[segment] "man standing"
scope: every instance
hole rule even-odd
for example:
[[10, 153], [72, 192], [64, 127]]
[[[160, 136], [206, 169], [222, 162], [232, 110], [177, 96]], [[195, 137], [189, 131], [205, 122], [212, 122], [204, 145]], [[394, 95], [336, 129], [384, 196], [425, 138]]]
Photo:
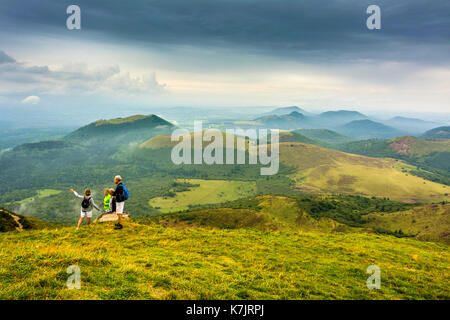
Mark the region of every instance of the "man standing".
[[122, 182], [122, 178], [120, 175], [116, 175], [114, 179], [114, 183], [117, 185], [114, 194], [116, 205], [116, 213], [118, 217], [119, 222], [115, 225], [115, 229], [118, 230], [123, 228], [122, 221], [125, 200], [127, 200], [129, 196], [128, 190]]

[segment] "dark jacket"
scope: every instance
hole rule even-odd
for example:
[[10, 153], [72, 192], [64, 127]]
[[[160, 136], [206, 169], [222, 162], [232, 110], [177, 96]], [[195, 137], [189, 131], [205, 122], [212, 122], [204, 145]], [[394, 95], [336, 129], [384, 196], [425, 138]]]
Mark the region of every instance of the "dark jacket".
[[124, 184], [120, 183], [116, 186], [116, 188], [114, 192], [115, 200], [117, 202], [121, 202], [125, 201], [125, 197], [124, 192], [123, 185]]

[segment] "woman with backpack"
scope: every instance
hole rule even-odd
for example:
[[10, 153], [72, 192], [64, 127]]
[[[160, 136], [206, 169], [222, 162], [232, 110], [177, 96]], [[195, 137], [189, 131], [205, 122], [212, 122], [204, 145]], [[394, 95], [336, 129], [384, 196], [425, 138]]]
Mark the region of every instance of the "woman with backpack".
[[122, 176], [118, 175], [114, 177], [114, 182], [117, 186], [114, 192], [114, 196], [116, 208], [116, 213], [118, 217], [119, 222], [115, 225], [115, 229], [123, 229], [122, 220], [125, 200], [127, 200], [129, 196], [129, 192], [125, 186], [122, 182]]
[[90, 189], [86, 189], [85, 192], [84, 196], [79, 195], [75, 190], [71, 188], [70, 191], [74, 193], [74, 195], [78, 198], [83, 199], [81, 203], [81, 216], [78, 222], [77, 229], [78, 230], [83, 221], [86, 216], [87, 218], [87, 224], [89, 225], [91, 221], [93, 208], [94, 208], [98, 211], [100, 211], [99, 207], [96, 205], [91, 195], [91, 193]]

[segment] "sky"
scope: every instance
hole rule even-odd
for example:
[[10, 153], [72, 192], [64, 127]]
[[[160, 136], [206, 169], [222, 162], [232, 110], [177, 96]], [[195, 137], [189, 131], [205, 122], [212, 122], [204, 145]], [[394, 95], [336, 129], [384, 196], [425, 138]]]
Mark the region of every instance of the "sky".
[[[185, 106], [225, 108], [229, 107], [298, 106], [311, 111], [347, 109], [376, 113], [438, 112], [443, 113], [450, 111], [450, 0], [313, 0], [94, 0], [0, 0], [0, 108], [3, 118], [44, 114], [55, 121], [78, 114], [111, 115], [150, 110], [155, 107], [181, 107]], [[73, 3], [81, 7], [81, 30], [67, 30], [67, 7]], [[366, 25], [368, 5], [378, 5], [381, 9], [381, 30], [369, 30]]]

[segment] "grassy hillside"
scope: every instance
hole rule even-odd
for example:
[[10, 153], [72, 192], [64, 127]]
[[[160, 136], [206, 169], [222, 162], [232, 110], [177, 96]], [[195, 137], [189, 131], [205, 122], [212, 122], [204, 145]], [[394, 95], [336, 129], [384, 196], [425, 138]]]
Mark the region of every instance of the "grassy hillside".
[[366, 119], [364, 120], [358, 120], [352, 121], [336, 129], [339, 132], [347, 136], [362, 140], [364, 139], [381, 138], [390, 138], [402, 135], [405, 133], [401, 131], [389, 126], [387, 126], [381, 123]]
[[257, 191], [255, 182], [238, 181], [216, 180], [186, 179], [177, 181], [190, 184], [192, 186], [178, 192], [172, 188], [169, 196], [152, 198], [149, 202], [151, 206], [163, 212], [170, 212], [184, 210], [194, 205], [219, 203], [253, 195], [255, 195]]
[[282, 163], [296, 168], [296, 172], [289, 176], [296, 181], [295, 187], [303, 191], [316, 192], [357, 194], [384, 197], [405, 201], [440, 201], [448, 198], [448, 187], [443, 185], [425, 180], [402, 171], [406, 165], [392, 159], [379, 159], [350, 154], [301, 143], [280, 143], [280, 159]]
[[311, 144], [320, 145], [322, 141], [315, 140], [308, 137], [296, 131], [280, 131], [279, 134], [279, 142], [299, 142]]
[[180, 212], [155, 216], [151, 220], [166, 226], [171, 226], [179, 228], [188, 228], [205, 226], [228, 229], [251, 228], [266, 231], [288, 230], [305, 231], [340, 232], [355, 231], [357, 228], [351, 228], [328, 217], [321, 217], [313, 218], [305, 209], [301, 208], [297, 199], [280, 196], [265, 195], [254, 198], [227, 203], [216, 207], [196, 209], [186, 212]]
[[385, 231], [392, 233], [402, 234], [408, 236], [413, 236], [420, 240], [435, 241], [441, 241], [450, 244], [450, 204], [436, 204], [413, 208], [409, 210], [392, 213], [373, 213], [364, 217], [370, 222], [366, 225], [375, 228], [382, 232]]
[[[152, 149], [154, 150], [166, 148], [172, 148], [180, 142], [171, 140], [171, 135], [159, 135], [142, 142], [139, 146], [140, 148], [147, 149]], [[189, 136], [191, 140], [191, 147], [194, 148], [194, 139], [200, 139], [202, 142], [202, 148], [204, 148], [212, 142], [203, 140], [205, 131], [200, 132], [190, 133]], [[234, 142], [234, 148], [236, 149], [238, 148], [237, 141], [237, 136], [224, 133], [226, 132], [222, 132], [222, 138], [223, 146], [226, 147], [227, 138]], [[245, 145], [245, 149], [248, 149], [248, 138], [246, 138]], [[187, 139], [188, 137], [187, 135], [182, 138]]]
[[64, 138], [68, 141], [85, 142], [88, 140], [92, 140], [105, 139], [105, 137], [118, 139], [118, 135], [125, 135], [128, 143], [134, 140], [145, 140], [155, 135], [154, 132], [158, 132], [158, 134], [168, 133], [174, 126], [169, 122], [155, 115], [136, 115], [125, 118], [117, 118], [105, 120], [99, 120], [83, 127], [69, 134]]
[[388, 157], [405, 160], [419, 168], [411, 173], [429, 180], [450, 185], [450, 140], [438, 140], [420, 139], [408, 136], [404, 136], [388, 140], [369, 140], [352, 142], [338, 146], [338, 149], [347, 152], [375, 157]]
[[[360, 234], [334, 234], [287, 232], [266, 232], [250, 229], [222, 230], [211, 228], [183, 229], [167, 228], [153, 224], [146, 225], [129, 222], [121, 232], [114, 231], [111, 223], [100, 224], [75, 232], [73, 228], [0, 234], [1, 247], [0, 252], [0, 299], [450, 299], [450, 292], [447, 276], [450, 264], [450, 252], [446, 245], [380, 235]], [[366, 268], [371, 265], [378, 265], [381, 270], [381, 290], [368, 290], [366, 286]], [[67, 267], [77, 265], [81, 270], [81, 290], [70, 290], [66, 289]]]
[[450, 126], [442, 126], [444, 127], [440, 127], [432, 129], [424, 133], [423, 137], [429, 139], [450, 139]]
[[303, 114], [296, 111], [290, 113], [285, 115], [270, 115], [262, 117], [255, 119], [259, 126], [263, 126], [269, 128], [284, 130], [298, 129], [299, 128], [310, 127], [310, 123], [311, 119]]
[[33, 230], [48, 228], [53, 228], [57, 226], [54, 224], [50, 223], [31, 217], [20, 215], [3, 208], [0, 208], [0, 232], [16, 231]]
[[[305, 136], [316, 141], [320, 141], [331, 145], [336, 144], [346, 143], [349, 142], [354, 141], [354, 138], [348, 137], [340, 134], [331, 130], [323, 129], [301, 129], [295, 131]], [[302, 141], [297, 141], [300, 142], [304, 142]]]

